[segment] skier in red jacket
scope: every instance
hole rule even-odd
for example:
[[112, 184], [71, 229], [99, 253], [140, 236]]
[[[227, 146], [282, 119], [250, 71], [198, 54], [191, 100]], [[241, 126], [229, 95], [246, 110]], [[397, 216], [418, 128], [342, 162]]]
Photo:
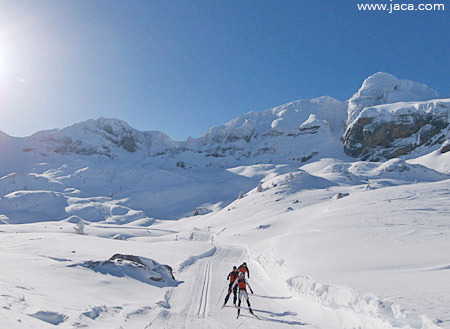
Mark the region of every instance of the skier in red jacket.
[[240, 314], [240, 310], [241, 302], [244, 298], [245, 299], [247, 303], [249, 308], [249, 311], [253, 316], [254, 314], [251, 308], [248, 295], [246, 288], [248, 285], [248, 289], [249, 287], [251, 293], [253, 294], [253, 291], [250, 286], [248, 282], [245, 278], [245, 276], [244, 272], [240, 272], [239, 275], [239, 279], [235, 281], [234, 285], [233, 283], [233, 288], [236, 286], [239, 290], [239, 295], [238, 300], [239, 298], [237, 316], [238, 318]]
[[245, 262], [238, 267], [238, 271], [241, 273], [247, 273], [247, 278], [249, 278], [249, 270], [247, 266], [247, 263]]
[[227, 279], [229, 282], [228, 294], [226, 296], [223, 306], [224, 308], [226, 304], [232, 292], [233, 292], [233, 302], [234, 306], [236, 306], [237, 294], [237, 286], [232, 287], [234, 283], [238, 278], [239, 273], [236, 266], [233, 266], [233, 270], [228, 274]]

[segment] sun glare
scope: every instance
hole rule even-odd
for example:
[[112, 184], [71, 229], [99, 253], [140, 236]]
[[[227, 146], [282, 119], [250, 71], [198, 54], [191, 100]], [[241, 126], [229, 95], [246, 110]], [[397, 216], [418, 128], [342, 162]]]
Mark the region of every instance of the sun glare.
[[8, 66], [5, 52], [4, 51], [1, 47], [0, 50], [0, 78], [4, 78], [6, 75], [8, 71]]
[[4, 57], [2, 52], [0, 50], [0, 73], [3, 73], [5, 70], [5, 62]]
[[0, 74], [3, 78], [10, 70], [10, 68], [8, 64], [8, 60], [10, 49], [11, 51], [9, 40], [2, 34], [0, 34]]

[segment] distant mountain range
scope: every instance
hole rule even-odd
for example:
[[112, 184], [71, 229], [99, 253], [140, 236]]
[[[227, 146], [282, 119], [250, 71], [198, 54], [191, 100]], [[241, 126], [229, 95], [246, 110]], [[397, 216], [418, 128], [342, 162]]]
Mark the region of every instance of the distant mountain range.
[[64, 155], [72, 154], [83, 155], [102, 155], [113, 158], [131, 153], [136, 153], [152, 157], [190, 153], [193, 157], [225, 158], [240, 161], [245, 163], [299, 161], [304, 162], [314, 157], [336, 157], [344, 152], [351, 157], [373, 160], [388, 159], [409, 153], [423, 146], [433, 146], [444, 143], [449, 136], [450, 99], [440, 99], [435, 91], [425, 85], [406, 80], [400, 80], [389, 74], [380, 72], [371, 76], [364, 81], [361, 87], [346, 103], [329, 97], [321, 97], [309, 100], [296, 101], [262, 112], [249, 112], [223, 125], [212, 128], [199, 138], [190, 138], [186, 141], [175, 141], [165, 134], [157, 131], [138, 131], [121, 120], [103, 118], [81, 122], [65, 128], [38, 132], [29, 137], [21, 138], [13, 138], [4, 134], [0, 134], [0, 144], [2, 148], [19, 149], [24, 152], [46, 155], [53, 153]]

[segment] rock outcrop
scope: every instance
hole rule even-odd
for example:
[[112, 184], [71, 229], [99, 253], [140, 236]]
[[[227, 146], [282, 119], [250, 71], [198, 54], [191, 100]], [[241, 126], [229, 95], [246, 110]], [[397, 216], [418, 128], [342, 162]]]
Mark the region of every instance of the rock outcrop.
[[447, 128], [450, 123], [450, 99], [421, 102], [388, 104], [363, 109], [358, 116], [348, 127], [344, 135], [344, 152], [353, 157], [359, 157], [364, 160], [370, 160], [375, 161], [383, 159], [389, 159], [409, 153], [422, 145], [430, 145], [440, 143], [446, 138]]
[[158, 263], [152, 259], [133, 255], [115, 254], [109, 260], [103, 261], [88, 261], [78, 265], [105, 274], [109, 274], [118, 277], [122, 277], [126, 276], [149, 284], [163, 287], [164, 286], [174, 286], [178, 284], [174, 277], [170, 266]]
[[441, 146], [439, 150], [440, 153], [442, 154], [446, 153], [450, 151], [450, 139], [447, 139]]

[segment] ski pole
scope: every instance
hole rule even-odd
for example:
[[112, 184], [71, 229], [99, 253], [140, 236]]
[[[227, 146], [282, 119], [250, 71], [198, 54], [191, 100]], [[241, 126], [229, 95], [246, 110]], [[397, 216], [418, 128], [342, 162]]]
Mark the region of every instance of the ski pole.
[[219, 304], [222, 298], [223, 293], [225, 290], [228, 284], [229, 283], [226, 283], [222, 290], [221, 294], [220, 294], [218, 302], [217, 302], [216, 306], [219, 306]]

